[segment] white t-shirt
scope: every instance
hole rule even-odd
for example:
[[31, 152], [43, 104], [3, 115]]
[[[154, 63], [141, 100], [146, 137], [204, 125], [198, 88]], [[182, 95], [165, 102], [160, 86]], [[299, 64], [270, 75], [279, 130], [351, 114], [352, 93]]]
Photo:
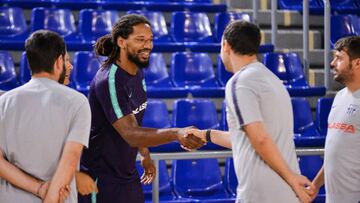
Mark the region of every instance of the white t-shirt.
[[227, 119], [231, 136], [234, 166], [238, 181], [237, 194], [237, 202], [246, 203], [294, 203], [299, 201], [290, 186], [274, 171], [265, 163], [255, 151], [242, 129], [243, 126], [257, 121], [261, 121], [272, 138], [282, 156], [293, 172], [300, 173], [293, 138], [293, 119], [291, 101], [288, 93], [279, 79], [261, 63], [256, 62], [248, 65], [233, 75], [226, 85], [226, 89]]
[[[60, 160], [64, 145], [68, 141], [77, 142], [87, 147], [88, 143], [91, 121], [91, 116], [89, 104], [85, 96], [55, 81], [44, 78], [32, 79], [24, 85], [8, 92], [0, 97], [0, 148], [4, 153], [6, 159], [13, 164], [32, 176], [44, 180], [50, 180], [53, 176]], [[32, 194], [16, 188], [3, 179], [0, 179], [0, 202], [12, 202], [41, 203], [40, 199]], [[71, 203], [77, 202], [77, 193], [74, 179], [70, 185], [71, 189], [70, 194], [66, 202]]]
[[360, 202], [360, 90], [352, 93], [346, 88], [345, 88], [338, 92], [334, 100], [328, 119], [328, 128], [325, 146], [324, 168], [325, 178], [326, 200], [327, 203], [356, 203]]

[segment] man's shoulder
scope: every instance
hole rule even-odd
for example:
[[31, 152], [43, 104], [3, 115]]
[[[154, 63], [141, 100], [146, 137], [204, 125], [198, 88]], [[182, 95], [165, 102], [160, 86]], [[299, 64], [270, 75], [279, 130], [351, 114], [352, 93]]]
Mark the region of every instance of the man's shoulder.
[[87, 101], [87, 97], [81, 93], [71, 88], [64, 85], [59, 85], [56, 90], [59, 95], [60, 93], [60, 96], [66, 98], [70, 103], [83, 102]]

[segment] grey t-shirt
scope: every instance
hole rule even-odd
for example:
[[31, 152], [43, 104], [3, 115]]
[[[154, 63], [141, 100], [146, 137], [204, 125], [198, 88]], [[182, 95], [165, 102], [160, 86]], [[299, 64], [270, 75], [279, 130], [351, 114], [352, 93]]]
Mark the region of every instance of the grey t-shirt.
[[232, 148], [234, 160], [234, 166], [238, 181], [237, 194], [237, 202], [246, 203], [290, 203], [299, 202], [295, 194], [289, 185], [274, 171], [267, 165], [255, 151], [242, 129], [243, 126], [257, 121], [261, 121], [272, 138], [282, 156], [292, 171], [299, 173], [299, 169], [293, 139], [293, 119], [291, 101], [288, 93], [279, 79], [261, 63], [256, 62], [248, 65], [235, 74], [229, 81], [226, 86], [227, 119], [231, 136]]
[[327, 203], [356, 203], [360, 202], [360, 90], [352, 93], [346, 88], [345, 88], [338, 92], [334, 100], [328, 119], [328, 128], [325, 146], [324, 169], [325, 176], [326, 200]]
[[[79, 143], [87, 147], [89, 137], [91, 117], [89, 105], [85, 96], [71, 89], [52, 80], [44, 78], [38, 78], [30, 80], [27, 84], [6, 93], [0, 97], [0, 148], [4, 153], [7, 160], [32, 176], [44, 180], [50, 180], [54, 174], [62, 154], [63, 148], [67, 141], [71, 141]], [[41, 203], [40, 199], [32, 194], [19, 189], [13, 186], [4, 180], [0, 178], [0, 202], [12, 202]], [[71, 203], [77, 202], [77, 193], [74, 178], [71, 184], [71, 192], [66, 202]]]

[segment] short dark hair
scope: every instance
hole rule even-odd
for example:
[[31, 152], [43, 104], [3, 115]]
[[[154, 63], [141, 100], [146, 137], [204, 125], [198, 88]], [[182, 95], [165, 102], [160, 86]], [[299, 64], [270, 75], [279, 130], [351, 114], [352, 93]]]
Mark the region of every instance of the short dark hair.
[[238, 20], [231, 22], [226, 28], [223, 35], [223, 39], [227, 41], [234, 52], [243, 55], [251, 55], [256, 54], [258, 53], [261, 39], [260, 30], [258, 26], [254, 24], [244, 20]]
[[348, 36], [350, 37], [345, 37], [340, 39], [336, 42], [334, 46], [337, 51], [345, 51], [349, 56], [351, 62], [354, 59], [360, 58], [360, 36]]
[[60, 55], [65, 57], [66, 51], [66, 45], [63, 38], [58, 34], [54, 32], [47, 30], [38, 30], [33, 33], [26, 39], [25, 44], [25, 48], [26, 54], [30, 69], [32, 74], [37, 73], [44, 72], [53, 73], [53, 67], [56, 61]]
[[147, 24], [151, 26], [150, 22], [142, 15], [134, 14], [129, 14], [121, 17], [115, 24], [112, 28], [111, 34], [106, 35], [98, 39], [95, 45], [95, 53], [100, 56], [107, 56], [108, 58], [104, 61], [103, 66], [109, 66], [114, 63], [115, 63], [120, 54], [120, 50], [117, 45], [117, 41], [118, 37], [122, 37], [122, 38], [126, 39], [134, 32], [133, 26], [141, 24]]

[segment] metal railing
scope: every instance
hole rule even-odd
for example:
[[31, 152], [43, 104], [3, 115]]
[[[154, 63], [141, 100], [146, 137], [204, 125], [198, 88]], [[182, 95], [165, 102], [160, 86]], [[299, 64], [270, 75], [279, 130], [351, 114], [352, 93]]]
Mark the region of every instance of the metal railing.
[[[232, 157], [232, 151], [198, 151], [194, 152], [187, 152], [165, 153], [151, 153], [151, 157], [154, 162], [154, 164], [156, 168], [156, 176], [152, 184], [152, 202], [154, 203], [158, 203], [159, 201], [159, 161], [162, 160], [171, 160], [194, 159], [217, 158], [221, 158]], [[321, 155], [324, 153], [324, 149], [320, 148], [298, 148], [300, 149], [296, 149], [297, 156], [298, 155]]]

